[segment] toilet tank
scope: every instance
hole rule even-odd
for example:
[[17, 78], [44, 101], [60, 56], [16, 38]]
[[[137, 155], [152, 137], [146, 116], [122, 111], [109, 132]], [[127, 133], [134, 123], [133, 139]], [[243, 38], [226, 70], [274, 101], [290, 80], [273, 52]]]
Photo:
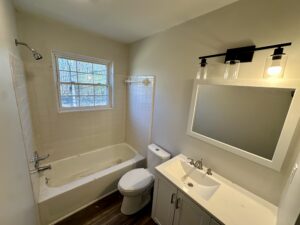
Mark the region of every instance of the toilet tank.
[[149, 171], [154, 175], [155, 173], [155, 167], [168, 160], [171, 156], [170, 154], [158, 146], [154, 144], [152, 144], [148, 146], [147, 157], [147, 166]]

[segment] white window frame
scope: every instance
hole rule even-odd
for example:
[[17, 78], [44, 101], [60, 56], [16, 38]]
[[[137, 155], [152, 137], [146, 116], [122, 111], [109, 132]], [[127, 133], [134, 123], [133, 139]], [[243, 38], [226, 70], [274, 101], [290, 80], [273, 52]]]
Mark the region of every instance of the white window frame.
[[[53, 67], [54, 79], [56, 90], [56, 95], [58, 111], [59, 113], [72, 112], [88, 111], [103, 110], [108, 110], [113, 108], [114, 104], [114, 81], [113, 62], [111, 61], [97, 58], [86, 56], [76, 54], [67, 52], [63, 52], [55, 50], [52, 50], [52, 59]], [[109, 90], [109, 104], [105, 106], [98, 106], [76, 107], [62, 107], [61, 102], [61, 96], [60, 83], [61, 85], [59, 74], [58, 62], [58, 58], [63, 58], [80, 61], [91, 63], [102, 64], [107, 66], [107, 75]]]

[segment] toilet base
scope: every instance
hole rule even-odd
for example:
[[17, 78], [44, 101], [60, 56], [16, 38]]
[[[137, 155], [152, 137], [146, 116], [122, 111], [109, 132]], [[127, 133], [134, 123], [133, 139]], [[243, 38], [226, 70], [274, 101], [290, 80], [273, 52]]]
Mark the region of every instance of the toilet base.
[[143, 194], [135, 196], [124, 196], [122, 204], [121, 209], [122, 214], [127, 215], [131, 215], [136, 213], [146, 206], [150, 201], [151, 200], [151, 196], [149, 191], [147, 191], [148, 193]]

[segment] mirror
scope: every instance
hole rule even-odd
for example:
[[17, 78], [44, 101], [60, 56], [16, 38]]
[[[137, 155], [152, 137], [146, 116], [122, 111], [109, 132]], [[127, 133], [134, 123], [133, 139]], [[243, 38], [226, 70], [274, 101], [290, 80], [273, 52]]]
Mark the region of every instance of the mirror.
[[[278, 160], [280, 147], [279, 144], [280, 138], [283, 139], [283, 129], [285, 125], [288, 127], [287, 118], [295, 95], [296, 88], [264, 87], [228, 85], [200, 84], [195, 85], [189, 123], [188, 134], [227, 150], [273, 168], [276, 167], [272, 163], [276, 161], [277, 167], [283, 159]], [[291, 135], [288, 140], [286, 137], [283, 144], [288, 148], [289, 143], [285, 142], [291, 139]], [[289, 126], [291, 130], [295, 126]]]

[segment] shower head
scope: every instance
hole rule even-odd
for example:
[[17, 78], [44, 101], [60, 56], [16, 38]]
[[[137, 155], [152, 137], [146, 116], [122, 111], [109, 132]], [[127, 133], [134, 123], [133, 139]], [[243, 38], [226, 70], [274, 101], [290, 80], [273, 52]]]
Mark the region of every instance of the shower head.
[[35, 59], [35, 60], [39, 60], [43, 58], [41, 54], [39, 53], [34, 49], [28, 46], [29, 45], [23, 42], [19, 42], [16, 38], [15, 41], [16, 46], [21, 45], [25, 46], [26, 47], [32, 52], [33, 56]]
[[39, 60], [43, 58], [43, 56], [39, 53], [33, 49], [32, 51], [33, 55], [33, 57], [37, 60]]

